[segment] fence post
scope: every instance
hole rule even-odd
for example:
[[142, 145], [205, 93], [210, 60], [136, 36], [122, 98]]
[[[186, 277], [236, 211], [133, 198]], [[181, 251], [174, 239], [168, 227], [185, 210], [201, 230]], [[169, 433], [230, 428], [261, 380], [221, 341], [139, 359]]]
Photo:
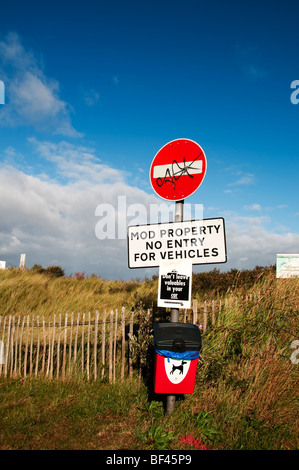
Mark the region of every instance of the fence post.
[[14, 352], [14, 343], [15, 325], [15, 318], [13, 315], [12, 320], [11, 336], [10, 341], [10, 376], [12, 376], [13, 370]]
[[17, 372], [18, 354], [18, 341], [20, 326], [21, 319], [20, 314], [18, 317], [17, 328], [15, 340], [15, 353], [14, 370], [14, 377], [17, 377]]
[[[42, 368], [42, 373], [44, 373], [45, 362], [46, 348], [46, 341], [45, 324], [45, 320], [43, 315], [43, 340], [44, 344], [43, 351]], [[21, 333], [20, 348], [21, 348], [22, 335]], [[23, 333], [24, 322], [23, 320], [22, 333]]]
[[74, 315], [72, 311], [71, 315], [71, 319], [70, 334], [69, 351], [69, 364], [68, 371], [69, 375], [71, 373], [71, 369], [72, 353], [72, 341], [73, 329], [73, 325]]
[[222, 304], [222, 300], [220, 299], [219, 298], [218, 314], [217, 326], [219, 327], [221, 323], [221, 314]]
[[109, 383], [111, 383], [113, 374], [112, 369], [113, 363], [112, 365], [113, 351], [113, 310], [111, 310], [110, 315], [110, 320], [109, 339]]
[[88, 317], [88, 327], [87, 344], [87, 360], [86, 364], [87, 374], [87, 378], [89, 381], [90, 375], [89, 377], [90, 371], [90, 312], [89, 310]]
[[187, 314], [187, 310], [185, 307], [183, 310], [183, 323], [186, 323]]
[[125, 362], [125, 309], [126, 308], [122, 307], [121, 327], [122, 343], [122, 350], [121, 357], [122, 355], [121, 374], [121, 380], [125, 379], [124, 378]]
[[1, 365], [0, 370], [0, 374], [1, 376], [2, 369], [2, 365], [4, 365], [5, 361], [5, 350], [4, 343], [1, 339], [0, 342], [0, 367]]
[[204, 315], [203, 328], [203, 332], [205, 332], [207, 328], [207, 302], [205, 299], [204, 304]]
[[103, 380], [105, 373], [105, 347], [106, 341], [105, 337], [106, 333], [106, 309], [104, 312], [104, 315], [102, 327], [102, 373], [101, 375]]
[[76, 328], [76, 332], [74, 348], [74, 366], [76, 365], [77, 355], [77, 347], [78, 337], [79, 323], [80, 315], [78, 312], [77, 319]]
[[85, 313], [83, 313], [82, 328], [81, 345], [81, 359], [82, 359], [81, 363], [82, 367], [81, 366], [82, 375], [84, 372], [84, 337], [85, 319]]
[[39, 357], [40, 343], [40, 339], [39, 322], [39, 316], [37, 316], [37, 347], [36, 360], [35, 373], [35, 377], [37, 376], [38, 368]]
[[2, 351], [0, 365], [0, 375], [2, 375], [2, 368], [4, 371], [5, 363], [5, 341], [4, 343], [5, 335], [6, 317], [7, 316], [4, 316], [3, 327], [2, 336], [1, 347]]
[[55, 338], [55, 330], [56, 320], [56, 316], [54, 313], [53, 320], [52, 337], [51, 355], [50, 368], [50, 376], [52, 379], [53, 373], [54, 354]]
[[99, 312], [100, 311], [96, 310], [95, 323], [94, 342], [94, 380], [98, 379], [97, 378], [97, 344], [98, 326]]
[[9, 349], [10, 339], [11, 321], [11, 314], [9, 317], [8, 329], [7, 334], [6, 350], [5, 361], [4, 372], [5, 378], [7, 375], [8, 364], [9, 358]]
[[[129, 339], [129, 374], [131, 378], [133, 372], [132, 361], [132, 354], [130, 350], [131, 349], [130, 346], [131, 339]], [[130, 320], [129, 330], [130, 338], [131, 338], [133, 334], [133, 328], [134, 316], [134, 312], [133, 310], [131, 311]]]
[[215, 324], [215, 302], [213, 298], [212, 303], [212, 319], [211, 317], [212, 321], [212, 326], [216, 325]]
[[61, 329], [61, 314], [59, 314], [59, 322], [58, 329], [57, 346], [57, 350], [56, 367], [56, 374], [57, 380], [59, 376], [60, 364], [60, 347]]
[[67, 334], [67, 330], [68, 314], [66, 314], [65, 317], [65, 323], [64, 340], [63, 356], [62, 367], [62, 378], [63, 382], [65, 380], [65, 376], [66, 360], [66, 350]]
[[33, 335], [34, 325], [35, 317], [33, 316], [31, 324], [31, 334], [30, 351], [30, 365], [29, 374], [31, 378], [33, 367], [33, 356], [32, 358], [33, 352]]
[[27, 360], [28, 348], [29, 330], [29, 315], [27, 316], [26, 335], [26, 344], [25, 349], [24, 366], [24, 377], [26, 377], [27, 373]]
[[197, 324], [198, 315], [197, 300], [198, 299], [193, 299], [193, 324]]
[[114, 340], [113, 357], [113, 382], [115, 382], [116, 378], [116, 356], [117, 338], [117, 325], [118, 315], [118, 311], [116, 308], [115, 315], [115, 321], [114, 336]]

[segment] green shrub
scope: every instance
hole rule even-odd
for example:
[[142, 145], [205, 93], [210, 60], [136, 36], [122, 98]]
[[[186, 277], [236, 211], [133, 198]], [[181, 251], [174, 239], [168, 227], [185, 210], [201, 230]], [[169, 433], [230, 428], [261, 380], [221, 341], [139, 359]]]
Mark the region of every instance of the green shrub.
[[31, 272], [36, 273], [40, 273], [38, 274], [44, 273], [45, 269], [40, 265], [38, 264], [34, 264], [31, 269]]
[[60, 277], [64, 276], [64, 270], [59, 266], [49, 266], [44, 270], [45, 274], [46, 274], [53, 277]]

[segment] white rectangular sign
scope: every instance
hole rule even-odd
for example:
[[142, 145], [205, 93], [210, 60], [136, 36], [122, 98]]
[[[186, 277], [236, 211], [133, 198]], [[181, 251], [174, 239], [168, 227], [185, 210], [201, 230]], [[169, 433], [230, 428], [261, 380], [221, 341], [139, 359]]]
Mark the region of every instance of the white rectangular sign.
[[6, 269], [6, 261], [0, 261], [0, 269]]
[[276, 257], [276, 277], [279, 278], [287, 278], [292, 277], [299, 276], [299, 254], [277, 254]]
[[19, 266], [20, 268], [25, 267], [26, 259], [26, 254], [21, 254], [20, 259], [20, 264]]
[[159, 270], [158, 302], [157, 303], [158, 307], [190, 308], [191, 306], [192, 269], [192, 265], [189, 261], [184, 263], [175, 261], [176, 262], [166, 262], [161, 264]]
[[166, 223], [136, 226], [132, 226], [128, 227], [128, 264], [130, 268], [158, 267], [164, 262], [170, 261], [183, 262], [188, 261], [192, 264], [206, 264], [223, 263], [227, 262], [224, 218], [216, 218], [191, 221]]

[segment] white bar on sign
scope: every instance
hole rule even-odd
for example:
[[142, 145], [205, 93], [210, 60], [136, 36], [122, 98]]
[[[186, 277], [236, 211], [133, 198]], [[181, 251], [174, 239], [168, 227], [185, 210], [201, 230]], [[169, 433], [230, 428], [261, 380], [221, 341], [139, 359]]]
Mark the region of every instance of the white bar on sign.
[[183, 175], [192, 174], [197, 174], [202, 173], [202, 160], [198, 160], [196, 161], [191, 162], [193, 161], [183, 163], [183, 162], [179, 163], [162, 165], [158, 165], [154, 167], [153, 176], [154, 179], [158, 178], [162, 178], [166, 176], [167, 169], [171, 176], [173, 171], [174, 175], [179, 175], [185, 168], [186, 170], [187, 171], [183, 173]]

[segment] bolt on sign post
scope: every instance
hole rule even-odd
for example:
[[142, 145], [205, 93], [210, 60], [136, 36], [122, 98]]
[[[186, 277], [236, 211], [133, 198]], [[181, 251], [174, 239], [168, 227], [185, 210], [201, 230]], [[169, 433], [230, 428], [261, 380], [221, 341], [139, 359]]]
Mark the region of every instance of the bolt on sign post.
[[[195, 142], [189, 139], [178, 139], [170, 142], [162, 147], [155, 156], [152, 162], [149, 175], [152, 188], [159, 197], [171, 201], [175, 201], [175, 222], [138, 226], [128, 226], [128, 268], [159, 267], [158, 306], [171, 308], [170, 321], [173, 325], [172, 331], [179, 324], [179, 308], [190, 308], [191, 304], [192, 264], [205, 264], [226, 262], [226, 248], [224, 222], [223, 218], [192, 221], [184, 221], [184, 199], [192, 195], [199, 187], [203, 181], [206, 173], [207, 165], [206, 157], [201, 147]], [[174, 408], [176, 387], [165, 388], [167, 395], [167, 405], [166, 414], [171, 414]], [[171, 382], [175, 385], [174, 375], [177, 371], [181, 372], [182, 365], [171, 369], [165, 383]], [[158, 357], [157, 363], [164, 364], [165, 370], [169, 368], [170, 357], [167, 352], [165, 358]], [[183, 393], [181, 385], [177, 393]], [[159, 369], [159, 377], [165, 376], [164, 371], [161, 375]], [[182, 337], [180, 345], [186, 343]], [[183, 365], [188, 364], [183, 359]], [[181, 334], [181, 328], [177, 331]]]

